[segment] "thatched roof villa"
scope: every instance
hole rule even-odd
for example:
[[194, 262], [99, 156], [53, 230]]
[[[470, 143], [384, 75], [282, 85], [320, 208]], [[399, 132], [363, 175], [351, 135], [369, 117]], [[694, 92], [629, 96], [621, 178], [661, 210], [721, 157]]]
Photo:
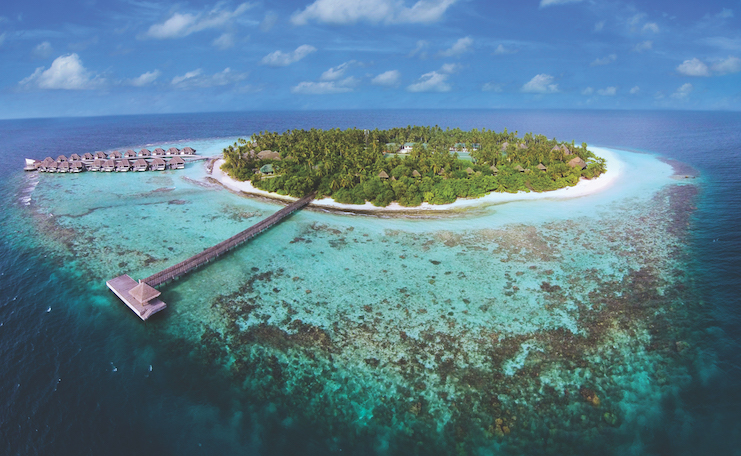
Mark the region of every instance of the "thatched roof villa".
[[176, 147], [172, 147], [167, 150], [167, 155], [179, 155], [180, 151]]
[[412, 176], [416, 178], [421, 177], [421, 174], [415, 169], [414, 171], [413, 169]]
[[546, 167], [541, 163], [540, 162], [537, 166], [538, 169], [544, 172], [547, 171], [547, 167]]
[[109, 160], [106, 160], [101, 168], [102, 171], [107, 172], [113, 172], [115, 169], [115, 160], [111, 159], [107, 159]]
[[74, 173], [78, 173], [84, 170], [84, 168], [83, 163], [79, 160], [77, 160], [70, 163], [69, 168], [70, 172]]
[[67, 158], [63, 155], [59, 155], [56, 160], [58, 162], [66, 162], [67, 160]]
[[80, 158], [83, 160], [93, 160], [94, 158], [93, 154], [87, 152]]
[[521, 172], [525, 172], [525, 169], [519, 164], [514, 167], [515, 170]]
[[132, 159], [137, 157], [137, 152], [131, 149], [128, 149], [123, 155], [124, 158], [132, 158]]
[[184, 155], [195, 155], [197, 151], [189, 146], [186, 146], [179, 152]]
[[275, 152], [270, 150], [263, 150], [257, 154], [257, 157], [262, 160], [262, 159], [281, 160], [281, 157], [279, 152]]
[[183, 159], [178, 156], [174, 157], [168, 161], [168, 165], [170, 169], [183, 169], [185, 163]]
[[495, 165], [491, 165], [490, 168], [493, 173], [496, 174], [498, 173], [498, 169]]
[[378, 177], [381, 179], [388, 179], [389, 177], [387, 173], [383, 170], [378, 174]]
[[81, 159], [79, 155], [75, 153], [73, 153], [68, 157], [68, 161], [76, 161]]
[[114, 151], [109, 154], [109, 158], [117, 159], [121, 159], [123, 156], [123, 154], [119, 151]]
[[97, 151], [96, 153], [95, 151], [94, 158], [97, 159], [107, 159], [108, 157], [106, 153], [101, 151]]
[[150, 164], [150, 169], [154, 171], [161, 171], [166, 169], [166, 162], [160, 157], [155, 157]]
[[129, 160], [128, 159], [124, 159], [120, 161], [119, 161], [116, 167], [116, 172], [128, 172], [131, 168], [131, 164]]
[[133, 171], [138, 172], [143, 171], [147, 171], [148, 167], [148, 165], [147, 161], [142, 158], [138, 158], [134, 163], [132, 169]]
[[65, 173], [69, 172], [70, 168], [70, 163], [67, 161], [63, 161], [59, 163], [57, 170], [57, 172], [61, 173]]
[[567, 164], [573, 168], [574, 168], [578, 166], [582, 170], [586, 168], [587, 166], [586, 162], [582, 159], [579, 157], [573, 157]]
[[101, 159], [95, 159], [92, 164], [90, 168], [91, 171], [100, 171], [103, 167], [105, 163], [105, 160]]
[[[139, 156], [142, 157], [151, 157], [153, 153], [148, 149], [144, 148], [139, 151]], [[158, 149], [161, 150], [163, 149]]]

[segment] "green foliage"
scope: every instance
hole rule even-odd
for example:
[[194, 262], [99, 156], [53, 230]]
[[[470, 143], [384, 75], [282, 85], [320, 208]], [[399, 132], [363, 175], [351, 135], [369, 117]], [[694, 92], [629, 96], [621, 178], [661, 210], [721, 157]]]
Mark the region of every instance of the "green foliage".
[[[368, 201], [377, 206], [388, 206], [393, 200], [404, 206], [417, 206], [425, 201], [434, 204], [448, 204], [459, 198], [476, 198], [491, 192], [548, 191], [577, 184], [579, 177], [593, 178], [605, 172], [604, 160], [595, 156], [583, 143], [580, 147], [529, 133], [522, 138], [506, 130], [500, 133], [485, 129], [466, 131], [433, 127], [410, 126], [386, 130], [291, 130], [281, 133], [267, 131], [253, 135], [250, 141], [241, 139], [224, 150], [223, 170], [237, 180], [249, 180], [259, 189], [298, 197], [315, 190], [322, 196], [330, 196], [340, 203], [363, 204]], [[280, 151], [282, 160], [259, 159], [258, 153], [264, 150]], [[589, 163], [585, 170], [571, 167], [566, 163], [577, 155]], [[398, 155], [397, 150], [405, 143], [414, 143], [408, 155]], [[474, 161], [458, 159], [458, 153], [466, 149]], [[263, 175], [259, 170], [269, 163], [275, 174]], [[531, 171], [523, 173], [514, 170], [518, 165]], [[389, 175], [388, 180], [378, 177], [382, 171]], [[539, 163], [547, 168], [546, 172], [536, 169]], [[498, 172], [492, 171], [491, 166], [497, 166]]]

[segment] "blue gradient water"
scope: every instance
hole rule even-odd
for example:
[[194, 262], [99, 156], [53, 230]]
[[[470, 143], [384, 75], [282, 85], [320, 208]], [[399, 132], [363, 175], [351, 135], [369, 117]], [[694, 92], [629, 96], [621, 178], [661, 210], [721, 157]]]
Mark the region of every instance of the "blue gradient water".
[[[247, 302], [259, 304], [259, 318], [237, 320], [243, 330], [265, 323], [277, 327], [290, 316], [314, 327], [341, 329], [381, 348], [386, 337], [400, 344], [429, 327], [443, 333], [451, 322], [420, 311], [420, 302], [455, 312], [458, 328], [494, 328], [512, 338], [531, 333], [531, 325], [562, 327], [579, 332], [569, 306], [545, 312], [533, 292], [543, 278], [525, 269], [516, 284], [525, 291], [513, 296], [507, 319], [490, 318], [486, 311], [465, 307], [512, 285], [511, 277], [489, 279], [486, 271], [508, 273], [502, 265], [471, 268], [491, 261], [482, 249], [514, 252], [540, 245], [530, 239], [510, 239], [504, 247], [497, 213], [515, 223], [531, 223], [557, 246], [565, 207], [586, 224], [585, 206], [594, 201], [597, 219], [610, 222], [609, 195], [553, 206], [522, 203], [470, 215], [467, 219], [399, 221], [300, 212], [250, 246], [163, 291], [166, 301], [173, 303], [164, 315], [143, 325], [103, 288], [101, 278], [131, 270], [140, 276], [191, 254], [279, 207], [182, 179], [201, 175], [198, 166], [164, 176], [127, 175], [33, 176], [20, 171], [23, 158], [149, 145], [192, 144], [202, 153], [218, 152], [218, 146], [256, 131], [296, 128], [383, 128], [416, 124], [540, 133], [561, 139], [655, 154], [689, 165], [678, 173], [700, 176], [687, 182], [699, 187], [687, 234], [680, 237], [690, 255], [671, 259], [688, 271], [687, 296], [693, 296], [691, 317], [669, 321], [687, 328], [694, 355], [658, 398], [648, 375], [651, 352], [624, 350], [615, 359], [634, 361], [637, 365], [611, 366], [614, 383], [604, 385], [603, 406], [596, 414], [600, 427], [551, 423], [539, 444], [516, 443], [518, 436], [540, 435], [539, 423], [529, 435], [514, 426], [510, 437], [456, 447], [460, 452], [526, 454], [579, 452], [634, 454], [739, 454], [741, 435], [736, 421], [741, 409], [741, 313], [739, 302], [741, 179], [741, 115], [734, 113], [545, 111], [351, 111], [239, 113], [2, 121], [0, 125], [0, 177], [5, 198], [0, 223], [0, 407], [0, 451], [4, 454], [349, 454], [447, 453], [450, 447], [418, 447], [390, 433], [418, 432], [413, 415], [397, 416], [388, 436], [368, 433], [379, 397], [395, 395], [403, 381], [394, 369], [364, 370], [362, 343], [348, 338], [341, 353], [317, 360], [313, 371], [325, 385], [299, 382], [288, 366], [305, 356], [258, 343], [246, 354], [203, 329], [227, 328], [219, 297], [234, 301], [244, 278], [265, 271], [273, 275], [250, 282]], [[576, 264], [591, 262], [605, 280], [616, 278], [645, 261], [626, 252], [614, 258], [576, 249], [568, 254]], [[528, 340], [504, 363], [505, 374], [514, 378], [530, 353], [539, 353], [543, 341]], [[555, 269], [553, 284], [581, 271], [551, 257], [528, 258], [535, 265]], [[400, 323], [378, 303], [394, 300], [401, 288], [410, 296], [401, 300], [413, 311]], [[648, 199], [614, 196], [615, 212], [639, 216]], [[443, 423], [449, 412], [433, 395], [432, 379], [424, 395], [432, 419]], [[366, 335], [357, 324], [372, 302], [380, 334]], [[571, 374], [544, 370], [542, 384], [563, 386]], [[652, 169], [651, 159], [628, 155], [633, 172]], [[308, 296], [326, 306], [323, 312], [290, 305]], [[652, 192], [666, 185], [658, 171], [642, 178]], [[244, 355], [248, 372], [239, 382], [229, 373]], [[290, 409], [312, 407], [324, 403], [314, 421]], [[604, 424], [603, 412], [616, 413], [624, 425], [613, 428]], [[268, 353], [276, 359], [277, 370], [253, 360]], [[128, 194], [131, 202], [154, 211], [125, 213]], [[584, 233], [581, 242], [595, 246], [602, 234]], [[473, 341], [461, 336], [465, 351], [475, 358]], [[570, 410], [583, 404], [564, 405], [564, 421], [572, 419]], [[458, 432], [441, 426], [442, 440]], [[652, 242], [650, 226], [638, 234]], [[572, 296], [588, 302], [587, 289]], [[347, 295], [347, 307], [332, 299]], [[447, 277], [439, 267], [455, 271]]]

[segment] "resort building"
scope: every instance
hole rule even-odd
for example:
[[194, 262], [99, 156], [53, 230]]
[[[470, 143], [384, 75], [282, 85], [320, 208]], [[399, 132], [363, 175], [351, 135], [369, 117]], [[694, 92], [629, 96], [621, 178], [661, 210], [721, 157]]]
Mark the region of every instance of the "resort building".
[[142, 158], [138, 158], [133, 165], [132, 170], [136, 172], [145, 171], [147, 171], [148, 167], [148, 165], [147, 161]]
[[131, 164], [129, 160], [128, 159], [124, 159], [120, 161], [119, 161], [116, 167], [116, 172], [128, 172], [131, 168]]
[[186, 146], [180, 151], [182, 155], [195, 155], [196, 153], [195, 149], [192, 148], [188, 146]]
[[69, 168], [70, 172], [74, 173], [78, 173], [84, 170], [84, 166], [82, 162], [79, 160], [77, 160], [70, 163]]
[[57, 172], [61, 173], [65, 173], [69, 172], [70, 168], [69, 163], [68, 161], [63, 161], [59, 163], [57, 170]]
[[95, 151], [94, 158], [97, 159], [107, 159], [108, 157], [106, 153], [101, 151], [97, 151], [96, 153]]
[[139, 156], [142, 157], [150, 157], [152, 156], [152, 152], [150, 150], [146, 149], [141, 149], [139, 153]]
[[101, 171], [105, 163], [105, 160], [101, 159], [95, 159], [92, 164], [90, 168], [91, 171]]
[[583, 170], [587, 167], [587, 165], [585, 161], [579, 157], [573, 157], [567, 164], [573, 168], [578, 167]]
[[150, 169], [154, 171], [161, 171], [166, 169], [166, 163], [162, 158], [158, 157], [155, 157], [150, 164]]
[[67, 160], [67, 158], [63, 155], [59, 155], [56, 160], [58, 162], [66, 162]]
[[132, 159], [137, 157], [137, 154], [135, 150], [129, 149], [123, 155], [123, 157], [128, 159]]
[[90, 152], [83, 154], [82, 159], [83, 160], [93, 160], [94, 158], [94, 157]]
[[179, 155], [180, 153], [179, 149], [175, 148], [177, 147], [172, 147], [167, 150], [167, 155]]
[[170, 169], [183, 169], [185, 164], [184, 160], [177, 156], [169, 160], [168, 165]]
[[258, 159], [262, 159], [281, 160], [281, 157], [279, 152], [275, 152], [270, 150], [263, 150], [257, 154]]
[[109, 160], [106, 160], [101, 168], [101, 171], [107, 172], [111, 172], [115, 171], [115, 160], [111, 159], [107, 159]]
[[121, 152], [117, 151], [113, 151], [113, 152], [109, 154], [109, 158], [116, 159], [121, 159], [123, 155]]
[[71, 161], [76, 161], [81, 159], [79, 155], [75, 153], [74, 153], [69, 156], [68, 161], [73, 162]]

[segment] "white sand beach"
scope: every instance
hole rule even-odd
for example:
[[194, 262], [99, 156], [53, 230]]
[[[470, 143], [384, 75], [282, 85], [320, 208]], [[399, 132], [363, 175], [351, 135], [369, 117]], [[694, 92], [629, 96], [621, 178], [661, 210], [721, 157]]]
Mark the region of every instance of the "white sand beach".
[[[336, 202], [331, 198], [318, 199], [312, 202], [311, 206], [335, 210], [353, 212], [404, 212], [451, 211], [483, 205], [497, 204], [515, 201], [543, 199], [566, 199], [580, 197], [600, 192], [610, 187], [622, 173], [623, 165], [614, 152], [604, 148], [596, 147], [589, 147], [596, 155], [605, 159], [607, 172], [597, 178], [589, 180], [581, 179], [575, 186], [542, 193], [532, 192], [502, 193], [494, 192], [479, 198], [467, 199], [459, 199], [451, 204], [433, 205], [425, 202], [415, 207], [408, 207], [402, 206], [395, 202], [386, 207], [377, 207], [368, 202], [363, 205], [344, 204]], [[249, 182], [241, 182], [232, 178], [221, 170], [223, 160], [219, 159], [214, 164], [211, 177], [232, 191], [287, 201], [294, 201], [298, 198], [276, 194], [258, 189]]]

